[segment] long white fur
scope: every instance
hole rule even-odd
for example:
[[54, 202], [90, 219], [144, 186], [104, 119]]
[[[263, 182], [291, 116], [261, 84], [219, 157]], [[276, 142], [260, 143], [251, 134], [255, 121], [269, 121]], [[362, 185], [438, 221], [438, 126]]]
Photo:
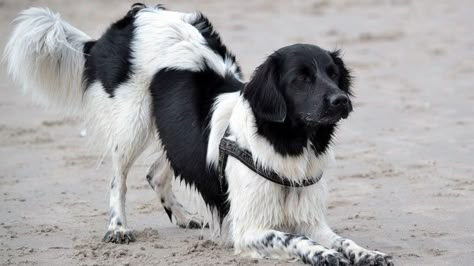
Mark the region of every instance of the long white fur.
[[55, 14], [48, 9], [38, 8], [31, 8], [21, 12], [15, 21], [16, 27], [5, 49], [4, 57], [7, 61], [9, 74], [25, 91], [31, 93], [36, 100], [50, 107], [54, 107], [72, 113], [82, 108], [82, 75], [84, 67], [83, 44], [91, 38], [61, 19], [59, 14]]
[[[132, 59], [133, 73], [129, 80], [118, 87], [113, 98], [109, 97], [100, 82], [93, 83], [85, 92], [81, 81], [84, 64], [82, 50], [84, 42], [91, 38], [64, 21], [47, 9], [32, 8], [22, 12], [17, 20], [17, 26], [5, 50], [10, 75], [24, 88], [49, 105], [73, 111], [83, 108], [88, 109], [84, 114], [91, 130], [102, 137], [104, 149], [112, 154], [114, 174], [111, 184], [110, 202], [111, 214], [108, 230], [113, 234], [122, 234], [130, 232], [126, 222], [125, 208], [126, 179], [128, 171], [138, 156], [153, 142], [158, 145], [157, 158], [149, 172], [152, 184], [166, 185], [165, 189], [154, 189], [157, 193], [176, 204], [174, 196], [169, 188], [170, 166], [163, 153], [159, 132], [156, 134], [152, 116], [149, 86], [154, 74], [162, 68], [184, 69], [195, 71], [202, 69], [205, 59], [207, 64], [220, 75], [232, 74], [240, 80], [236, 64], [229, 58], [222, 58], [207, 47], [204, 39], [197, 29], [189, 24], [198, 14], [187, 14], [147, 8], [137, 13], [135, 38], [132, 44]], [[265, 180], [233, 158], [229, 157], [226, 170], [229, 187], [230, 212], [224, 221], [223, 235], [229, 235], [237, 253], [254, 257], [295, 258], [315, 262], [338, 253], [332, 248], [374, 256], [378, 255], [336, 235], [328, 226], [325, 219], [326, 177], [315, 185], [303, 188], [287, 188]], [[211, 121], [207, 163], [215, 168], [219, 153], [218, 147], [226, 129], [230, 126], [231, 138], [254, 155], [255, 162], [280, 174], [292, 178], [296, 184], [309, 176], [319, 176], [334, 158], [331, 148], [323, 155], [316, 156], [309, 144], [301, 156], [283, 156], [278, 154], [267, 140], [257, 134], [254, 115], [248, 103], [239, 93], [227, 93], [216, 97]], [[188, 213], [178, 209], [179, 220], [186, 221]], [[305, 234], [309, 239], [302, 236], [295, 237], [286, 233]], [[275, 236], [272, 243], [265, 243], [271, 235]], [[289, 244], [282, 244], [285, 237]]]

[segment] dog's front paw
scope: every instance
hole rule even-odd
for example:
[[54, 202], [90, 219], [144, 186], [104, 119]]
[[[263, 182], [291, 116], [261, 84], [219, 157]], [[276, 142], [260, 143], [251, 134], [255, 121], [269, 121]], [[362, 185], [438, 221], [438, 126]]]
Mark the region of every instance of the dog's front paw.
[[135, 236], [134, 236], [133, 232], [127, 229], [116, 229], [114, 230], [108, 230], [104, 237], [102, 241], [105, 242], [109, 242], [119, 244], [127, 244], [136, 240]]
[[360, 266], [364, 266], [368, 265], [373, 266], [393, 266], [392, 257], [383, 253], [378, 251], [364, 250], [365, 251], [360, 251], [359, 253], [351, 255], [351, 260], [355, 265]]
[[307, 255], [303, 260], [305, 263], [316, 266], [343, 266], [348, 265], [351, 263], [340, 253], [339, 253], [335, 250], [327, 250], [323, 251], [315, 251]]

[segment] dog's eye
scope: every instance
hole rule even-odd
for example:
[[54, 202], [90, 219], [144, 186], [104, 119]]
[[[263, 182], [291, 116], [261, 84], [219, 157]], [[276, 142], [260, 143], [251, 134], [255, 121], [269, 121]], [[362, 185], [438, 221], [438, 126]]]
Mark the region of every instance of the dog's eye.
[[334, 81], [338, 79], [339, 76], [337, 72], [334, 68], [332, 68], [332, 67], [327, 70], [328, 77], [329, 75], [330, 79], [334, 80]]
[[310, 83], [311, 82], [311, 78], [307, 75], [297, 75], [296, 80], [307, 83]]

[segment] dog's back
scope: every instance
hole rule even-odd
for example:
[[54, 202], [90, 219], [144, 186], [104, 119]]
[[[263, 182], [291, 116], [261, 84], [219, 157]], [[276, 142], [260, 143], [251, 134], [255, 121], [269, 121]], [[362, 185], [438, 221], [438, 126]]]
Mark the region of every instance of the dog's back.
[[[153, 142], [158, 143], [157, 159], [148, 172], [147, 179], [157, 193], [170, 218], [174, 215], [179, 225], [188, 226], [192, 221], [164, 183], [169, 183], [173, 174], [199, 190], [208, 206], [215, 207], [222, 217], [227, 211], [226, 196], [222, 193], [216, 170], [207, 161], [209, 136], [214, 104], [219, 95], [240, 91], [243, 85], [240, 69], [233, 56], [223, 44], [207, 18], [200, 13], [181, 13], [164, 10], [160, 7], [148, 8], [143, 5], [134, 5], [126, 15], [111, 25], [99, 39], [94, 40], [64, 21], [47, 9], [32, 8], [23, 12], [5, 52], [11, 74], [22, 86], [39, 95], [44, 104], [77, 111], [85, 118], [89, 134], [105, 152], [111, 154], [115, 171], [111, 187], [111, 228], [124, 227], [124, 212], [120, 202], [124, 201], [125, 176], [136, 158]], [[223, 116], [219, 121], [227, 121]]]

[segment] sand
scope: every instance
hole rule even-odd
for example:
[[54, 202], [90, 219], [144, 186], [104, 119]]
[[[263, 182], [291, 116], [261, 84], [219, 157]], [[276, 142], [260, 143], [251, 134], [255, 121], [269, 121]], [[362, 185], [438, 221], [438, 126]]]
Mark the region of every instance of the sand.
[[[298, 42], [314, 43], [328, 49], [343, 48], [344, 58], [355, 76], [355, 113], [341, 125], [335, 147], [338, 163], [329, 173], [330, 192], [328, 217], [335, 230], [365, 246], [378, 249], [393, 255], [396, 265], [471, 265], [474, 258], [474, 86], [474, 66], [473, 1], [392, 0], [336, 1], [260, 1], [169, 1], [164, 3], [171, 9], [186, 11], [201, 10], [211, 18], [227, 45], [234, 51], [248, 78], [252, 71], [266, 56], [279, 47]], [[99, 161], [101, 151], [87, 146], [87, 139], [79, 135], [82, 126], [77, 118], [67, 118], [37, 106], [8, 79], [3, 65], [0, 75], [0, 264], [41, 265], [255, 265], [295, 265], [290, 263], [267, 260], [244, 259], [233, 255], [232, 250], [215, 245], [208, 237], [205, 231], [181, 229], [170, 223], [153, 192], [146, 183], [145, 172], [150, 160], [145, 154], [130, 172], [127, 208], [129, 224], [137, 233], [139, 241], [128, 245], [105, 244], [100, 241], [107, 227], [108, 185], [111, 172], [110, 160]], [[61, 13], [65, 19], [94, 37], [98, 37], [112, 21], [124, 14], [132, 2], [106, 0], [102, 1], [54, 0], [46, 1], [0, 0], [0, 46], [2, 50], [12, 28], [10, 22], [18, 11], [29, 6], [47, 6]]]

